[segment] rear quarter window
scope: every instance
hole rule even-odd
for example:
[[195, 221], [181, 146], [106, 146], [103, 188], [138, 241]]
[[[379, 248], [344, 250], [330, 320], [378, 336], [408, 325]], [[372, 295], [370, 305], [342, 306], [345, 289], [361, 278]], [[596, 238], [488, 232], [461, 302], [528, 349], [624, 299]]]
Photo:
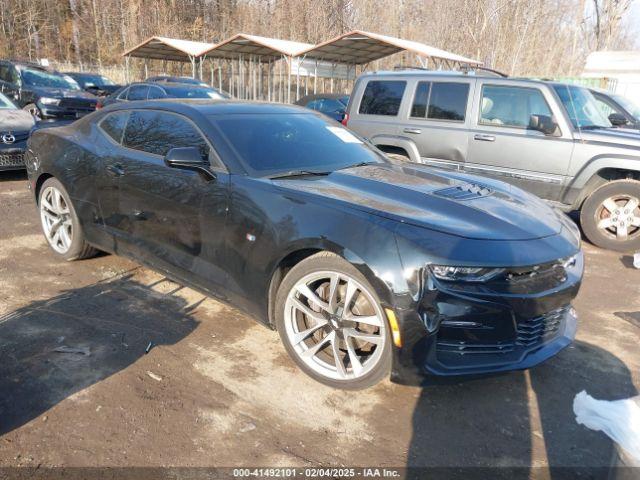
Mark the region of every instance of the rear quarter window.
[[121, 111], [108, 114], [99, 122], [99, 128], [116, 143], [121, 144], [123, 135], [128, 117], [129, 112], [125, 111]]
[[367, 83], [365, 90], [363, 94], [359, 109], [359, 114], [374, 115], [397, 116], [398, 114], [406, 86], [406, 81], [382, 81], [374, 80]]

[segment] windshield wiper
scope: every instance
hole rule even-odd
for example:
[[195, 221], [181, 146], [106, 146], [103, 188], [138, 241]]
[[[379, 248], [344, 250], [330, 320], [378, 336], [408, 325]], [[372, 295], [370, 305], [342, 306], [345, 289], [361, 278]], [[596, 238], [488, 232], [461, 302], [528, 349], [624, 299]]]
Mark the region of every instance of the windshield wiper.
[[328, 171], [328, 172], [317, 171], [301, 170], [293, 170], [289, 171], [278, 173], [268, 176], [269, 179], [280, 179], [296, 177], [305, 176], [324, 176], [328, 175], [333, 172]]
[[342, 167], [336, 170], [341, 170], [359, 167], [364, 166], [373, 165], [371, 164], [376, 164], [379, 162], [360, 162], [360, 163], [349, 165]]

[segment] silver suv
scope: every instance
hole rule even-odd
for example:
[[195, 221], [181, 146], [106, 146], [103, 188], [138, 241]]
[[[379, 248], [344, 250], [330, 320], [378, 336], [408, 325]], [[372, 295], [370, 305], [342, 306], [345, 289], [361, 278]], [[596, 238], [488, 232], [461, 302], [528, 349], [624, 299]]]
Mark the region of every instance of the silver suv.
[[414, 162], [486, 176], [506, 181], [538, 195], [564, 211], [580, 211], [581, 226], [587, 238], [596, 245], [613, 250], [626, 251], [640, 248], [640, 134], [613, 128], [588, 90], [578, 86], [524, 79], [423, 71], [371, 72], [359, 77], [354, 87], [343, 123], [389, 154]]

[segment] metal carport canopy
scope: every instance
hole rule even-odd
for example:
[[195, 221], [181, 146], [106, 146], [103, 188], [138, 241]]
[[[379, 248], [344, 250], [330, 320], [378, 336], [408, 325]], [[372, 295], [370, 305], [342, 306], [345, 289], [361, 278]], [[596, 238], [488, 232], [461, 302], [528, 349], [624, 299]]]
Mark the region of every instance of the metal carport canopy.
[[462, 56], [421, 43], [389, 36], [359, 30], [355, 30], [336, 37], [300, 52], [296, 55], [308, 59], [316, 59], [328, 62], [350, 64], [365, 64], [405, 50], [424, 57], [436, 58], [454, 62], [480, 66], [482, 62]]
[[251, 56], [258, 57], [260, 61], [267, 61], [279, 59], [283, 56], [288, 57], [295, 57], [302, 51], [314, 46], [311, 44], [279, 39], [239, 33], [230, 38], [214, 45], [202, 54], [209, 58], [221, 58], [234, 59], [244, 56]]
[[184, 62], [192, 62], [194, 59], [202, 56], [204, 52], [212, 48], [215, 44], [155, 36], [148, 39], [136, 46], [124, 52], [121, 56]]

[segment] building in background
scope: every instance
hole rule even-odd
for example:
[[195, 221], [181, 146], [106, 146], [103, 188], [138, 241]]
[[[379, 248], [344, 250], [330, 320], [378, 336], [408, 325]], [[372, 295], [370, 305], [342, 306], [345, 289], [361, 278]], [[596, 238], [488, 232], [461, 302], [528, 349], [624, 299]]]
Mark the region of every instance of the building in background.
[[581, 78], [604, 79], [610, 80], [610, 88], [613, 92], [624, 96], [630, 99], [636, 103], [640, 103], [640, 51], [598, 51], [590, 54], [587, 58]]

